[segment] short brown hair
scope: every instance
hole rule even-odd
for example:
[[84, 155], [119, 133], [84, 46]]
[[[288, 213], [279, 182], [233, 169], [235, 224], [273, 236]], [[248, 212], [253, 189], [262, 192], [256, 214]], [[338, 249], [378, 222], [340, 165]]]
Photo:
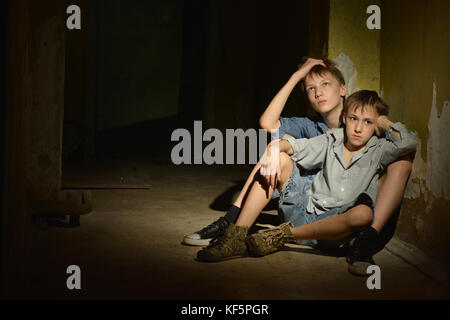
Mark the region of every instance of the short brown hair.
[[[321, 58], [326, 66], [327, 67], [325, 67], [321, 65], [315, 65], [301, 81], [300, 83], [302, 90], [305, 90], [305, 86], [304, 82], [307, 77], [310, 76], [315, 75], [324, 76], [325, 73], [330, 73], [341, 85], [345, 85], [345, 80], [341, 72], [337, 67], [336, 63], [326, 57]], [[299, 68], [305, 63], [308, 58], [309, 57], [303, 57], [301, 63], [299, 64]]]
[[379, 115], [386, 115], [387, 117], [389, 111], [389, 107], [384, 101], [377, 93], [376, 91], [368, 90], [359, 90], [350, 95], [344, 102], [343, 110], [343, 114], [347, 114], [350, 108], [356, 108], [354, 109], [362, 108], [362, 112], [366, 106], [374, 107], [376, 111]]

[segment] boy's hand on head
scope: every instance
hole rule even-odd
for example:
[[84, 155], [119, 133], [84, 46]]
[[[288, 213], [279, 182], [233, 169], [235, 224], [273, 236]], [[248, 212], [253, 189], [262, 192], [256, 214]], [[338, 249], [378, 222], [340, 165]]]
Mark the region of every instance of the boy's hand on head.
[[327, 67], [326, 66], [322, 59], [318, 59], [308, 58], [299, 68], [294, 74], [298, 80], [299, 81], [305, 77], [310, 71], [313, 67], [317, 65], [322, 65], [323, 67]]
[[392, 122], [384, 115], [380, 115], [382, 116], [378, 116], [376, 125], [375, 130], [377, 136], [383, 136], [385, 132], [389, 130], [389, 128], [392, 124]]

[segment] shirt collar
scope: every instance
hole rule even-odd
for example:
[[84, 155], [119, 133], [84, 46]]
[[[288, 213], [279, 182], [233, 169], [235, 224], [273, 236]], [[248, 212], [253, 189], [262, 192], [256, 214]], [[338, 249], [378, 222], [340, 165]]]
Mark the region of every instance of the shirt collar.
[[[327, 132], [329, 129], [325, 122], [323, 120], [321, 116], [316, 116], [314, 119], [315, 125], [317, 130], [322, 133], [322, 134]], [[340, 120], [338, 127], [339, 128], [343, 128], [344, 126], [343, 122], [341, 121]]]
[[336, 141], [341, 140], [342, 144], [344, 140], [344, 129], [342, 128], [335, 128], [331, 130], [331, 134], [335, 139]]
[[315, 125], [317, 130], [322, 134], [327, 132], [328, 130], [328, 126], [326, 124], [323, 120], [321, 116], [316, 116], [314, 119]]

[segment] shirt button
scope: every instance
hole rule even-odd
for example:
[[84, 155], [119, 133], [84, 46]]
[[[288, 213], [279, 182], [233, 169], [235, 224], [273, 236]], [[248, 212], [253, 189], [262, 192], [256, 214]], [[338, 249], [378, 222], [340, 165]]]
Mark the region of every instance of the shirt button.
[[341, 188], [342, 193], [344, 190], [344, 188]]
[[326, 204], [327, 203], [326, 200], [323, 200], [323, 204]]

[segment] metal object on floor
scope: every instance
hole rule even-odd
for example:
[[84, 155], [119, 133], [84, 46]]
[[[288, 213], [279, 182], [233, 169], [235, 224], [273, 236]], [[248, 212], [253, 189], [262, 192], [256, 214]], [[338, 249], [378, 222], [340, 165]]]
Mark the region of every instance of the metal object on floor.
[[61, 200], [33, 200], [29, 201], [29, 207], [33, 218], [33, 222], [38, 228], [45, 229], [52, 223], [59, 220], [60, 226], [65, 224], [60, 220], [65, 218], [67, 215], [70, 218], [69, 223], [65, 225], [71, 227], [76, 227], [80, 226], [80, 216], [90, 213], [92, 210], [92, 196], [89, 191], [67, 190], [63, 190], [61, 193]]

